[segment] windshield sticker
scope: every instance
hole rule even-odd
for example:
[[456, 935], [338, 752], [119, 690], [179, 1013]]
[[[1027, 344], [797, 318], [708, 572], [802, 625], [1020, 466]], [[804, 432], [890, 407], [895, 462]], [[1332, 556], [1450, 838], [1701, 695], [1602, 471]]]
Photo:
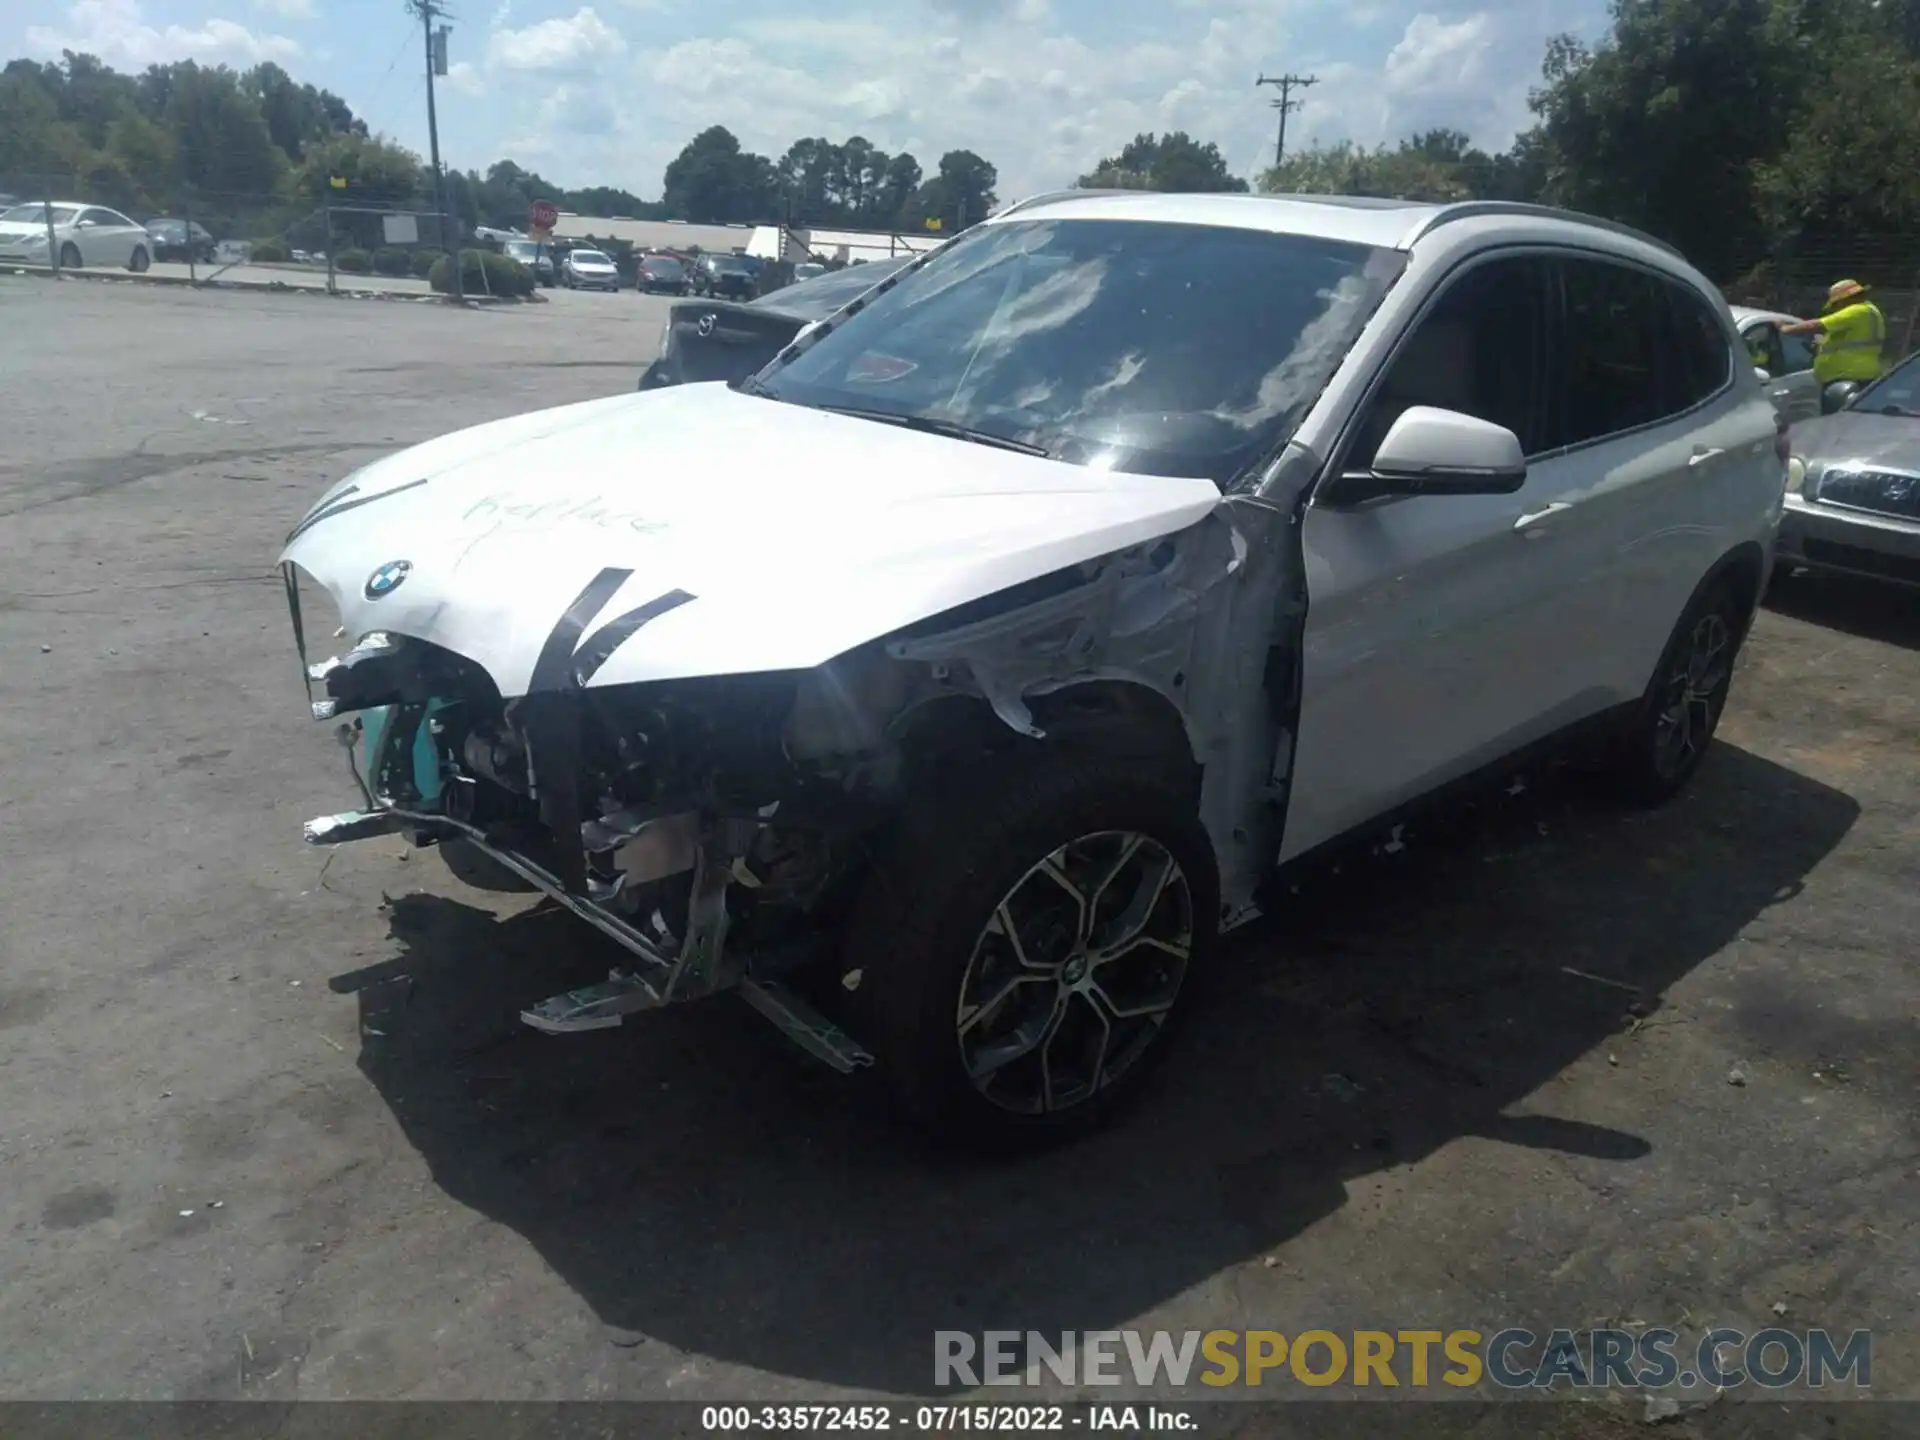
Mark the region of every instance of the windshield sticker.
[[847, 372], [847, 380], [856, 383], [882, 384], [901, 379], [920, 367], [917, 363], [874, 352], [867, 352], [853, 362]]

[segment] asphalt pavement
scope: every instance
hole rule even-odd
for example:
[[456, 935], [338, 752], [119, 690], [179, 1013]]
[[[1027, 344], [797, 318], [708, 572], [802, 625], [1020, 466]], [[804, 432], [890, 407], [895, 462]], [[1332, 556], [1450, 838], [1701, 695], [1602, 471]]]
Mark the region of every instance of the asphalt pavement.
[[[437, 856], [379, 840], [323, 856], [301, 846], [300, 822], [351, 803], [338, 748], [307, 716], [274, 562], [283, 533], [329, 482], [379, 453], [507, 413], [629, 391], [655, 349], [668, 300], [548, 292], [558, 304], [500, 309], [337, 304], [286, 295], [0, 279], [7, 330], [61, 341], [0, 348], [9, 440], [0, 464], [0, 1161], [10, 1217], [0, 1255], [0, 1397], [793, 1399], [928, 1393], [934, 1329], [1481, 1328], [1636, 1324], [1874, 1327], [1876, 1392], [1920, 1399], [1911, 1317], [1920, 1285], [1920, 982], [1912, 965], [1920, 926], [1920, 606], [1868, 587], [1803, 584], [1757, 622], [1716, 752], [1685, 799], [1652, 816], [1623, 816], [1550, 773], [1531, 773], [1379, 852], [1301, 878], [1296, 905], [1227, 947], [1211, 1001], [1146, 1105], [1092, 1143], [1008, 1167], [930, 1158], [899, 1136], [865, 1090], [810, 1066], [746, 1007], [724, 998], [591, 1036], [541, 1037], [517, 1022], [522, 1004], [605, 973], [619, 956], [572, 919], [454, 882]], [[1639, 1421], [1638, 1399], [1542, 1413], [1540, 1436]]]

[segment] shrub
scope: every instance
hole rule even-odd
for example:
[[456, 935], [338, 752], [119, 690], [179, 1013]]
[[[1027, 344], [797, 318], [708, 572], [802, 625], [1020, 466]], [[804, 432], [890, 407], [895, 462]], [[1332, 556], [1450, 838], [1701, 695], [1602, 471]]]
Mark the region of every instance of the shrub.
[[350, 248], [339, 253], [335, 258], [335, 268], [342, 272], [353, 274], [368, 274], [371, 269], [371, 259], [367, 251], [356, 248]]
[[286, 242], [278, 237], [273, 237], [252, 242], [250, 254], [253, 261], [271, 263], [278, 262], [282, 263], [291, 261], [291, 251]]
[[407, 250], [396, 247], [383, 247], [373, 252], [371, 259], [372, 269], [380, 275], [395, 277], [404, 276], [410, 273], [410, 260]]
[[[508, 256], [480, 250], [468, 249], [461, 252], [461, 286], [466, 295], [523, 296], [532, 294], [535, 287], [534, 274], [529, 268]], [[452, 294], [451, 270], [445, 255], [437, 258], [428, 276], [431, 289], [442, 294]]]
[[411, 252], [411, 273], [417, 278], [426, 278], [439, 260], [443, 258], [443, 252], [421, 246]]

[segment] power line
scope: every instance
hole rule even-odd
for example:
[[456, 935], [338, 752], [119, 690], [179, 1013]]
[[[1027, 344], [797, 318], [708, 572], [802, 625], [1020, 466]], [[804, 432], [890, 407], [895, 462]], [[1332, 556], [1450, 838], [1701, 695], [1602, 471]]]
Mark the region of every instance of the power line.
[[1292, 98], [1296, 89], [1303, 90], [1319, 82], [1317, 76], [1301, 76], [1290, 73], [1279, 77], [1259, 76], [1255, 86], [1273, 85], [1279, 89], [1280, 98], [1269, 103], [1278, 113], [1278, 130], [1274, 161], [1276, 168], [1283, 160], [1288, 113], [1302, 108], [1304, 101]]

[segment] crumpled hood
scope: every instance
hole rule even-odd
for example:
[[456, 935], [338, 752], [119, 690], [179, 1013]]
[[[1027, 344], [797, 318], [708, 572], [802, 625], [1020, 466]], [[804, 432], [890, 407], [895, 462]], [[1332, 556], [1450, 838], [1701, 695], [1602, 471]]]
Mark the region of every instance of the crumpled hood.
[[599, 686], [693, 676], [809, 668], [911, 623], [1061, 568], [1181, 530], [1210, 514], [1222, 497], [1209, 481], [1111, 474], [736, 393], [715, 383], [628, 394], [502, 420], [434, 440], [371, 464], [334, 486], [297, 526], [282, 556], [328, 588], [350, 638], [379, 629], [431, 641], [483, 665], [505, 696], [525, 695], [555, 632], [589, 635], [627, 616], [622, 638], [587, 682]]
[[1794, 453], [1809, 462], [1830, 463], [1856, 461], [1869, 466], [1908, 470], [1920, 467], [1920, 418], [1845, 411], [1805, 421], [1793, 428], [1791, 439]]

